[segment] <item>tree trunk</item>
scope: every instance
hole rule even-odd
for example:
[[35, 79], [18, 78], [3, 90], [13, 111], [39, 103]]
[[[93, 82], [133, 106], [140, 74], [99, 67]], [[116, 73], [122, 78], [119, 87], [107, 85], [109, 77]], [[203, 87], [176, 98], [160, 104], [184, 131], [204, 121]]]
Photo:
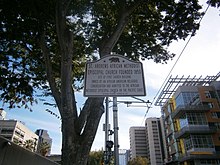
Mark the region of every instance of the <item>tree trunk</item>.
[[[61, 100], [57, 101], [62, 120], [62, 165], [86, 165], [90, 150], [94, 140], [98, 127], [101, 117], [104, 111], [104, 107], [103, 104], [104, 98], [88, 98], [80, 114], [81, 115], [77, 115], [77, 109], [75, 100], [74, 96], [74, 92], [72, 88], [72, 68], [74, 68], [72, 63], [73, 51], [73, 34], [68, 28], [66, 24], [66, 13], [70, 3], [70, 0], [64, 0], [60, 1], [58, 0], [56, 6], [56, 25], [58, 40], [60, 48], [61, 58], [61, 82], [60, 99]], [[111, 38], [101, 46], [100, 53], [101, 58], [104, 54], [109, 54], [114, 46], [128, 21], [129, 12], [122, 15], [123, 17], [119, 20], [119, 24], [116, 29]]]
[[63, 140], [62, 151], [62, 165], [86, 165], [90, 150], [96, 134], [99, 123], [99, 122], [104, 111], [103, 102], [104, 98], [92, 98], [94, 99], [89, 98], [85, 106], [88, 106], [87, 113], [88, 114], [86, 122], [84, 127], [82, 131], [77, 133], [77, 127], [75, 130], [76, 125], [74, 125], [73, 121], [71, 118], [64, 120], [62, 120], [62, 135]]

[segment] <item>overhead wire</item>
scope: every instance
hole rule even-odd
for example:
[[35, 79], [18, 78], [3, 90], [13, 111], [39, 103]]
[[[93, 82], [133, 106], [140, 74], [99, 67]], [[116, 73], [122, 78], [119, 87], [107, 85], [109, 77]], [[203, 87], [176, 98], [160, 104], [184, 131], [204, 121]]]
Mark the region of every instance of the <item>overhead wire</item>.
[[[148, 114], [150, 108], [152, 108], [152, 106], [155, 101], [155, 100], [161, 91], [163, 87], [168, 79], [177, 63], [185, 50], [189, 43], [191, 39], [192, 38], [195, 31], [193, 31], [186, 43], [179, 55], [171, 69], [166, 77], [158, 91], [154, 97], [152, 102], [150, 102], [150, 104], [147, 108], [147, 110], [144, 116], [143, 120], [141, 124], [142, 125], [145, 119], [147, 114]], [[198, 23], [200, 24], [202, 20], [207, 12], [210, 6], [210, 4], [209, 3], [205, 11], [204, 12], [204, 16], [203, 14]]]

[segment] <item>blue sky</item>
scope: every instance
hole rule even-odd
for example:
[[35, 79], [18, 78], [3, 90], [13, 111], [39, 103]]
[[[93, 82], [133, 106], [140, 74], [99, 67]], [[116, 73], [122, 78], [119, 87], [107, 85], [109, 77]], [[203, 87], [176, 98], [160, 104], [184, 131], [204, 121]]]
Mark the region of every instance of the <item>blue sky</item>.
[[[193, 36], [170, 75], [177, 76], [175, 75], [184, 76], [198, 76], [216, 75], [220, 70], [220, 57], [219, 53], [220, 39], [220, 10], [213, 8], [209, 8], [201, 23], [200, 29], [194, 37]], [[10, 110], [3, 106], [4, 109], [7, 113], [7, 119], [16, 119], [24, 122], [27, 127], [33, 131], [37, 129], [46, 129], [53, 140], [52, 149], [52, 154], [57, 154], [61, 153], [61, 143], [60, 120], [45, 111], [46, 108], [52, 109], [39, 102], [38, 104], [33, 106], [33, 113], [25, 109], [16, 109]], [[152, 61], [143, 61], [145, 82], [146, 86], [147, 96], [141, 98], [141, 99], [153, 101], [165, 79], [167, 76], [184, 47], [187, 41], [174, 42], [170, 47], [169, 50], [177, 55], [175, 58], [167, 64], [157, 64]], [[122, 103], [118, 105], [119, 140], [120, 149], [129, 149], [129, 128], [132, 126], [144, 126], [144, 117], [148, 107], [140, 107], [145, 105], [143, 104], [138, 104], [128, 107]], [[97, 150], [104, 148], [104, 138], [103, 125], [105, 116], [103, 114], [92, 149]], [[146, 116], [147, 117], [160, 117], [160, 107], [155, 107], [153, 104]], [[76, 94], [77, 103], [78, 107], [82, 107], [86, 99], [81, 91]], [[125, 98], [118, 98], [118, 100], [132, 100], [137, 101], [137, 100], [127, 97]], [[110, 123], [112, 129], [112, 111], [110, 108]], [[54, 112], [58, 114], [57, 109], [53, 108]], [[205, 11], [206, 6], [205, 4], [204, 9]]]

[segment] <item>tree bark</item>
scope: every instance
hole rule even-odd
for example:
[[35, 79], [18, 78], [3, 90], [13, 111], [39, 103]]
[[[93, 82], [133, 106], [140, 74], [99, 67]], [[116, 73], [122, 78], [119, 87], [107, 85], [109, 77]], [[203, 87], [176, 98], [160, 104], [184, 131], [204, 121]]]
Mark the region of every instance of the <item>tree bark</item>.
[[82, 113], [78, 117], [77, 115], [76, 102], [74, 96], [74, 92], [72, 88], [72, 83], [73, 79], [72, 77], [72, 73], [73, 41], [73, 34], [68, 28], [66, 24], [66, 12], [68, 7], [69, 1], [57, 1], [56, 14], [56, 25], [58, 40], [60, 48], [61, 56], [61, 95], [61, 99], [59, 109], [61, 115], [62, 121], [62, 165], [86, 165], [89, 153], [96, 134], [100, 119], [104, 111], [103, 102], [104, 98], [90, 98], [86, 100], [85, 106]]
[[74, 94], [72, 87], [72, 68], [73, 46], [73, 35], [71, 31], [67, 28], [66, 21], [66, 12], [70, 1], [64, 1], [66, 0], [60, 1], [58, 0], [56, 6], [56, 25], [58, 40], [60, 48], [61, 58], [61, 100], [60, 104], [59, 109], [61, 115], [62, 123], [62, 157], [62, 164], [65, 165], [72, 165], [74, 161], [72, 153], [77, 147], [77, 140], [78, 138], [75, 133], [75, 129], [74, 120], [75, 120], [77, 116], [76, 114], [77, 110], [75, 105], [75, 101], [73, 96]]
[[[104, 108], [103, 104], [104, 98], [88, 98], [79, 116], [77, 115], [76, 100], [75, 102], [74, 92], [72, 88], [73, 79], [72, 76], [72, 67], [73, 47], [73, 34], [68, 28], [66, 24], [66, 14], [68, 7], [70, 3], [70, 0], [65, 0], [61, 1], [57, 0], [56, 9], [56, 27], [61, 56], [61, 81], [60, 100], [58, 103], [58, 105], [62, 120], [62, 165], [86, 165], [90, 150], [94, 140], [99, 124], [101, 117], [104, 112]], [[111, 39], [106, 40], [100, 49], [100, 54], [101, 58], [104, 54], [109, 54], [123, 31], [128, 21], [128, 18], [134, 8], [133, 7], [125, 12], [124, 12], [119, 20], [118, 25], [116, 29], [112, 34]]]
[[[83, 122], [84, 126], [81, 130], [77, 132], [77, 124], [72, 123], [73, 120], [71, 118], [64, 120], [62, 120], [62, 124], [63, 142], [66, 145], [63, 145], [62, 152], [62, 164], [65, 165], [86, 165], [90, 150], [96, 134], [99, 123], [99, 122], [104, 111], [103, 102], [104, 98], [88, 98], [86, 102], [86, 106], [85, 110], [87, 115], [84, 123], [83, 120], [77, 121], [79, 122]], [[75, 125], [76, 129], [73, 128]]]

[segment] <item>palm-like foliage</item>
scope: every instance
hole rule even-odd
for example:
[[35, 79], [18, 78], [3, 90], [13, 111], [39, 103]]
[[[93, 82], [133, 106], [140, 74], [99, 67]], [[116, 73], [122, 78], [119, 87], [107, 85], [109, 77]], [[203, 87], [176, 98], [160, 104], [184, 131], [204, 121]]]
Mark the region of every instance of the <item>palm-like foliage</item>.
[[25, 141], [24, 140], [23, 147], [31, 151], [35, 151], [35, 142], [33, 140], [29, 139]]
[[40, 145], [38, 147], [37, 151], [40, 155], [45, 156], [47, 156], [51, 147], [49, 143], [45, 142], [44, 142], [40, 143]]

